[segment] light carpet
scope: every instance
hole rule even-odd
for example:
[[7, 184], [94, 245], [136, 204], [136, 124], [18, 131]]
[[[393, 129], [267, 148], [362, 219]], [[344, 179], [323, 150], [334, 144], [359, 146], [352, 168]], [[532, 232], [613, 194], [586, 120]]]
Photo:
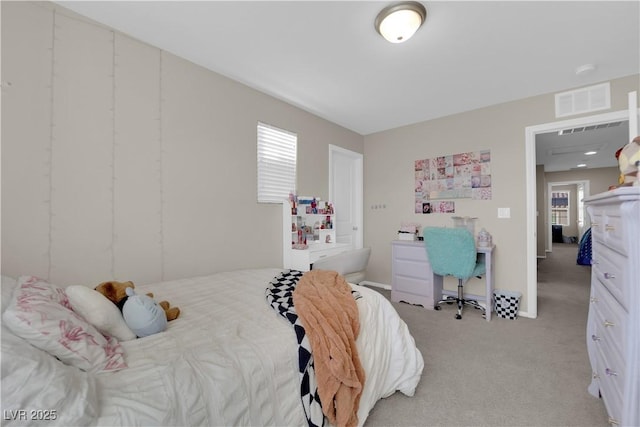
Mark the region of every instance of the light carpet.
[[[403, 303], [392, 303], [408, 325], [425, 360], [425, 368], [414, 397], [406, 397], [399, 392], [378, 402], [367, 419], [365, 426], [609, 426], [603, 401], [587, 393], [591, 372], [586, 346], [586, 326], [590, 285], [590, 267], [576, 264], [577, 244], [554, 244], [553, 251], [538, 265], [538, 319], [519, 317], [514, 320], [494, 317], [487, 323], [476, 309], [465, 309], [462, 320], [454, 319], [455, 307], [445, 305], [442, 311], [429, 310]], [[496, 289], [510, 289], [504, 278], [497, 277]], [[376, 289], [389, 298], [389, 291]]]

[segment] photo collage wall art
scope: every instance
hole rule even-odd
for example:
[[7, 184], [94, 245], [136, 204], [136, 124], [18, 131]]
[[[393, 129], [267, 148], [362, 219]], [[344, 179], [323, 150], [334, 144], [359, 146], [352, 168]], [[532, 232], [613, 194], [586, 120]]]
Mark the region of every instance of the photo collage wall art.
[[491, 200], [491, 159], [490, 150], [481, 150], [479, 151], [469, 152], [419, 160], [415, 160], [415, 213], [429, 214], [434, 213], [455, 213], [455, 203], [452, 199]]

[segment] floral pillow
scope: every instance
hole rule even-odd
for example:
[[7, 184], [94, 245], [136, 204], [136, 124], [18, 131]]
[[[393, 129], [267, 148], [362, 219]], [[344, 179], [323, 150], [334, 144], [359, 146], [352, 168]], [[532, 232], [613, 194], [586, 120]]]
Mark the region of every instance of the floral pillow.
[[3, 314], [4, 324], [15, 334], [37, 347], [56, 357], [64, 363], [88, 372], [115, 371], [126, 367], [122, 347], [114, 338], [103, 336], [100, 332], [72, 310], [64, 289], [33, 276], [23, 276], [18, 279], [12, 301]]

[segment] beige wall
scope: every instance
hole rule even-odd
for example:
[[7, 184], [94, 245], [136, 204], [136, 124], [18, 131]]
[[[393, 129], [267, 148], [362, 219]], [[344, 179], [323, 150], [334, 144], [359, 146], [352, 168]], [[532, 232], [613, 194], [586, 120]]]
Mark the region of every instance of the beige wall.
[[175, 56], [78, 17], [49, 3], [2, 2], [2, 80], [12, 84], [2, 88], [2, 274], [34, 274], [62, 284], [93, 284], [113, 278], [142, 283], [241, 268], [282, 265], [281, 206], [256, 204], [256, 127], [258, 120], [298, 133], [298, 193], [328, 198], [328, 144], [333, 144], [362, 153], [364, 137]]
[[545, 172], [545, 181], [550, 182], [584, 181], [589, 181], [590, 194], [592, 195], [600, 193], [608, 190], [610, 186], [617, 185], [618, 181], [619, 171], [618, 167], [611, 167], [607, 168], [601, 168], [555, 172]]
[[[366, 136], [364, 149], [365, 167], [365, 245], [373, 248], [366, 279], [389, 284], [391, 279], [391, 244], [402, 221], [418, 222], [423, 225], [452, 225], [451, 214], [437, 214], [423, 215], [414, 213], [414, 160], [481, 149], [491, 149], [492, 199], [484, 201], [468, 200], [456, 200], [456, 216], [478, 217], [476, 229], [484, 228], [492, 234], [496, 249], [496, 288], [520, 291], [523, 295], [521, 309], [527, 312], [528, 304], [526, 290], [526, 260], [525, 127], [555, 122], [554, 94], [547, 94], [436, 119]], [[639, 88], [637, 75], [611, 81], [612, 111], [627, 110], [627, 93]], [[474, 279], [468, 285], [471, 293], [483, 295], [482, 281]], [[508, 206], [511, 211], [511, 219], [497, 219], [497, 209]], [[387, 209], [370, 209], [373, 204], [385, 204]], [[452, 280], [447, 286], [455, 286]]]

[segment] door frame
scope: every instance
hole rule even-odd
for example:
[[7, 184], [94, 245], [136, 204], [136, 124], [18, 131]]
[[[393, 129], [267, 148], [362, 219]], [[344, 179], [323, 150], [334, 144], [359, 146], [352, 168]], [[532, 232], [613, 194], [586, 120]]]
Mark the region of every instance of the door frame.
[[341, 186], [335, 186], [334, 179], [334, 173], [335, 163], [334, 156], [338, 153], [351, 159], [355, 167], [354, 187], [352, 190], [355, 195], [354, 211], [355, 224], [356, 232], [354, 238], [354, 249], [358, 249], [363, 248], [363, 238], [364, 234], [363, 225], [363, 154], [358, 153], [329, 143], [329, 201], [335, 201], [334, 191], [340, 191]]
[[563, 129], [584, 126], [603, 124], [615, 121], [630, 120], [629, 109], [573, 119], [547, 123], [525, 127], [525, 163], [526, 185], [526, 261], [528, 310], [525, 317], [537, 318], [537, 252], [536, 248], [537, 242], [536, 219], [536, 135], [540, 133], [559, 131]]

